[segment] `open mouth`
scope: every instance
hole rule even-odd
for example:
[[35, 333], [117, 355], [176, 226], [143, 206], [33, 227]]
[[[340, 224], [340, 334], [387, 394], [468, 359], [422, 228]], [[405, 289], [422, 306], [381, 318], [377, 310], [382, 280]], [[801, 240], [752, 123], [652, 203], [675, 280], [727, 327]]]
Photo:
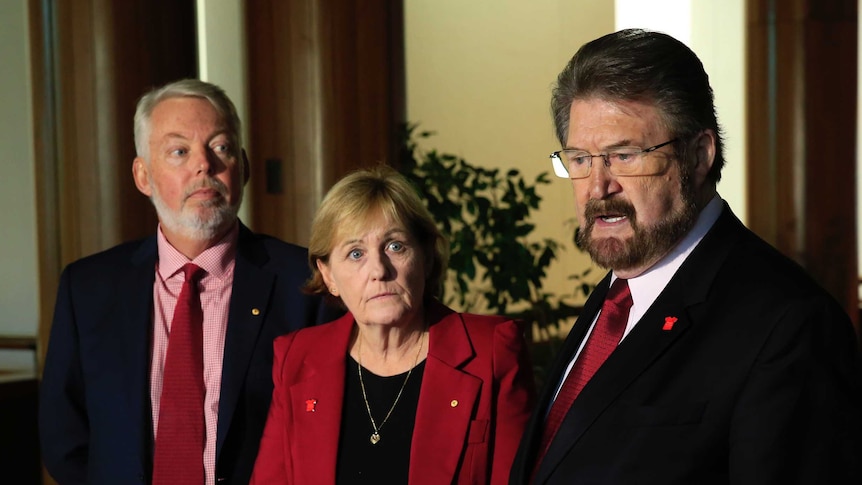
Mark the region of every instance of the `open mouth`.
[[619, 215], [621, 216], [603, 216], [599, 217], [602, 221], [610, 224], [619, 222], [627, 218], [626, 217], [626, 216]]
[[632, 218], [635, 209], [625, 201], [617, 199], [601, 201], [597, 200], [589, 201], [585, 208], [585, 215], [587, 220], [609, 224], [616, 224]]

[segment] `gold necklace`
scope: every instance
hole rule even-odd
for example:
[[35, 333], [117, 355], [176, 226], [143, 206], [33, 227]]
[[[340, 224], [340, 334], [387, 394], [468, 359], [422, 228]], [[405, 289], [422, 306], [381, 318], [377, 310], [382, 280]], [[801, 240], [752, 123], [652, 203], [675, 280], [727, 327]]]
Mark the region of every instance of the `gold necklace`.
[[413, 365], [409, 371], [392, 405], [389, 409], [386, 415], [378, 427], [372, 415], [362, 375], [362, 365], [361, 348], [362, 340], [361, 335], [358, 335], [359, 342], [357, 351], [358, 355], [358, 371], [361, 389], [365, 406], [373, 428], [373, 432], [370, 437], [371, 444], [376, 444], [381, 440], [380, 431], [392, 413], [400, 398], [412, 373], [412, 369], [416, 367], [421, 352], [424, 336], [424, 331], [420, 338], [419, 347]]

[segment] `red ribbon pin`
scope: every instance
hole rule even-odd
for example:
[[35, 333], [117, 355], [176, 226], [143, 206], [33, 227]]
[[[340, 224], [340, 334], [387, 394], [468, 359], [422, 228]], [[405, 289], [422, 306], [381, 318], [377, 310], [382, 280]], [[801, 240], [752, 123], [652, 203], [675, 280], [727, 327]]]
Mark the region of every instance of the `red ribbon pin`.
[[305, 401], [306, 407], [306, 412], [315, 412], [315, 408], [317, 401], [316, 399], [308, 399]]
[[675, 323], [678, 319], [677, 317], [670, 316], [666, 316], [668, 317], [665, 317], [665, 322], [662, 328], [662, 330], [667, 331], [671, 331]]

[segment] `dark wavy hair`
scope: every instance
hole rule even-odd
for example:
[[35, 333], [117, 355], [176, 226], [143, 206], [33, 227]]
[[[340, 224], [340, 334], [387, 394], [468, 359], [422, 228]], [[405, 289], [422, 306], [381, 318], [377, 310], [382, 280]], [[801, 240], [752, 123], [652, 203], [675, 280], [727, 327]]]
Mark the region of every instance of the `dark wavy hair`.
[[610, 102], [619, 101], [634, 101], [656, 106], [669, 134], [681, 141], [674, 145], [678, 156], [685, 161], [685, 144], [704, 129], [711, 129], [715, 134], [715, 158], [708, 177], [713, 183], [718, 183], [725, 162], [722, 133], [715, 111], [713, 92], [702, 64], [696, 54], [683, 43], [664, 33], [639, 29], [625, 29], [601, 37], [582, 46], [559, 75], [552, 95], [551, 108], [557, 136], [563, 147], [567, 142], [571, 103], [578, 99], [596, 98]]

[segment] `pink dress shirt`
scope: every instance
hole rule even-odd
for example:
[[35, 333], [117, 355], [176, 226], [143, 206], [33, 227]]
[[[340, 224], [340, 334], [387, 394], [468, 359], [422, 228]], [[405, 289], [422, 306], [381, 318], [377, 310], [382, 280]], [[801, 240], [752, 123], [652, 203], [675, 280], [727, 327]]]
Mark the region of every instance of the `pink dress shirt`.
[[163, 380], [163, 371], [172, 316], [184, 279], [181, 269], [184, 264], [192, 261], [207, 272], [200, 282], [200, 294], [203, 313], [203, 337], [205, 400], [204, 407], [206, 426], [206, 436], [203, 460], [207, 485], [215, 485], [215, 461], [218, 413], [223, 353], [232, 288], [238, 233], [238, 225], [218, 243], [205, 251], [191, 261], [170, 245], [160, 228], [157, 232], [158, 260], [155, 271], [152, 355], [150, 373], [153, 432], [155, 437], [158, 428], [159, 406]]

